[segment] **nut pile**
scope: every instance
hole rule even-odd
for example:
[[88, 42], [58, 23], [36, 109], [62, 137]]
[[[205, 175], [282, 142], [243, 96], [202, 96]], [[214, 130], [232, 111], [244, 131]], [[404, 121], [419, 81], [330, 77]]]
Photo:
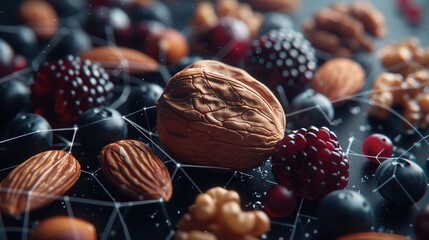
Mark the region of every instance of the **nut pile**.
[[192, 240], [203, 239], [216, 240], [257, 239], [257, 237], [267, 232], [270, 228], [270, 221], [268, 217], [264, 212], [257, 210], [247, 211], [243, 211], [240, 206], [240, 198], [237, 192], [219, 187], [215, 187], [210, 189], [204, 193], [199, 194], [196, 198], [194, 204], [189, 209], [189, 213], [186, 213], [178, 223], [179, 230], [175, 239], [180, 240]]
[[355, 53], [361, 51], [372, 52], [374, 49], [374, 44], [370, 37], [366, 36], [369, 34], [375, 37], [380, 38], [386, 36], [386, 27], [384, 21], [384, 16], [376, 9], [368, 3], [363, 3], [359, 2], [350, 5], [340, 4], [333, 5], [327, 8], [321, 9], [314, 13], [314, 18], [307, 20], [303, 23], [303, 32], [314, 47], [325, 52], [335, 55], [347, 57], [351, 57]]
[[425, 70], [421, 70], [410, 74], [404, 78], [400, 74], [388, 73], [383, 73], [375, 80], [370, 97], [372, 103], [368, 109], [368, 115], [385, 121], [389, 116], [391, 111], [388, 111], [395, 106], [402, 106], [404, 113], [403, 111], [404, 118], [409, 122], [404, 124], [404, 129], [409, 129], [414, 126], [421, 128], [426, 128], [429, 124], [429, 94], [427, 90], [427, 87], [429, 83], [429, 71]]
[[389, 72], [398, 73], [405, 77], [421, 69], [429, 69], [429, 47], [425, 48], [421, 46], [418, 40], [414, 38], [409, 38], [402, 41], [384, 46], [379, 53], [381, 61], [383, 65]]

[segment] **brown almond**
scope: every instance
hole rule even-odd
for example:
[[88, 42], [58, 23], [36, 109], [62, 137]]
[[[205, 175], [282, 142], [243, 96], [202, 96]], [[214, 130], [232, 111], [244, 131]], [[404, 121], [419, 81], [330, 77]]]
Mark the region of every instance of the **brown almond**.
[[53, 7], [48, 3], [44, 1], [35, 0], [33, 1], [24, 1], [20, 6], [19, 11], [19, 15], [22, 21], [27, 25], [33, 29], [38, 37], [42, 39], [49, 39], [53, 37], [57, 31], [59, 26], [59, 18]]
[[87, 59], [96, 62], [100, 63], [101, 66], [108, 70], [119, 69], [127, 70], [130, 74], [143, 74], [157, 71], [159, 66], [158, 62], [151, 57], [139, 51], [127, 48], [121, 47], [112, 47], [107, 46], [103, 47], [98, 47], [84, 52], [80, 55], [82, 59]]
[[118, 190], [131, 197], [138, 199], [142, 197], [145, 199], [162, 199], [167, 202], [171, 197], [172, 193], [172, 188], [170, 175], [167, 168], [154, 151], [142, 142], [134, 140], [121, 140], [114, 143], [109, 144], [102, 149], [100, 155], [100, 162], [101, 168], [107, 178]]
[[55, 200], [58, 195], [63, 195], [67, 190], [73, 186], [80, 176], [80, 164], [70, 153], [60, 150], [50, 150], [35, 155], [18, 166], [0, 183], [0, 189], [5, 190], [0, 193], [0, 208], [2, 213], [6, 213], [11, 215], [15, 215], [45, 206]]
[[30, 236], [29, 240], [46, 240], [69, 239], [73, 239], [96, 240], [97, 238], [96, 229], [93, 224], [85, 220], [73, 217], [65, 216], [56, 216], [45, 219], [35, 228]]
[[336, 58], [328, 61], [323, 64], [316, 72], [313, 79], [312, 84], [313, 89], [317, 92], [319, 92], [328, 97], [331, 101], [336, 102], [340, 102], [346, 98], [350, 97], [358, 92], [363, 87], [365, 80], [365, 73], [363, 69], [360, 64], [350, 59], [346, 58]]
[[358, 233], [356, 233], [348, 234], [340, 237], [336, 239], [338, 240], [404, 240], [408, 239], [407, 237], [399, 235], [387, 233], [375, 232], [362, 232]]

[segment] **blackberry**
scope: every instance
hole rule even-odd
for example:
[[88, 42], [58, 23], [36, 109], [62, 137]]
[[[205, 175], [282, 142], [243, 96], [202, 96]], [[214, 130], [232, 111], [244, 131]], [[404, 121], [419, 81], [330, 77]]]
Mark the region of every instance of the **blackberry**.
[[304, 128], [294, 131], [283, 138], [276, 146], [276, 151], [272, 157], [273, 164], [272, 171], [275, 178], [278, 183], [296, 192], [298, 196], [314, 200], [320, 199], [334, 190], [344, 189], [348, 182], [349, 170], [349, 161], [338, 142], [335, 134], [326, 127], [319, 128], [312, 126], [307, 129]]

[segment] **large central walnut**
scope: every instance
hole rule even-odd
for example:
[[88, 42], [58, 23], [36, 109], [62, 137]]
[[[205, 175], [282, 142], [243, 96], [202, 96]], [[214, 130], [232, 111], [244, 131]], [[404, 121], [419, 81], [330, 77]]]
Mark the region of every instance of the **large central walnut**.
[[242, 170], [257, 167], [271, 155], [277, 142], [283, 138], [286, 121], [283, 109], [279, 102], [270, 90], [243, 70], [215, 61], [204, 60], [194, 63], [172, 77], [157, 103], [157, 127], [160, 139], [167, 152], [174, 158], [185, 162], [199, 165], [229, 168], [233, 170]]

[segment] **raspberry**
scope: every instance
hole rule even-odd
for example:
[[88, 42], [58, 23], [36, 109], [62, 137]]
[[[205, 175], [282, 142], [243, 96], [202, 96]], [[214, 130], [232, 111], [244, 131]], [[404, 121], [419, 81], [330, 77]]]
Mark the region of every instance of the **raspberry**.
[[304, 88], [307, 83], [312, 79], [316, 64], [315, 50], [302, 34], [292, 29], [275, 29], [253, 41], [252, 46], [246, 59], [246, 68], [249, 73], [265, 83], [270, 89], [275, 89], [279, 85], [283, 86], [289, 99], [291, 99]]
[[87, 60], [83, 61], [78, 57], [70, 55], [69, 56], [51, 63], [46, 63], [40, 67], [34, 78], [34, 83], [31, 87], [32, 95], [35, 105], [35, 112], [47, 118], [57, 125], [65, 125], [75, 123], [79, 120], [81, 114], [91, 108], [107, 104], [109, 99], [112, 97], [113, 83], [109, 80], [109, 76], [102, 67]]
[[316, 200], [320, 199], [334, 190], [344, 189], [348, 182], [348, 174], [349, 162], [337, 140], [336, 135], [326, 127], [319, 128], [312, 126], [307, 129], [302, 128], [291, 133], [284, 137], [276, 146], [276, 151], [272, 157], [273, 164], [272, 171], [275, 178], [278, 183], [296, 192], [297, 196], [303, 197], [307, 199]]

